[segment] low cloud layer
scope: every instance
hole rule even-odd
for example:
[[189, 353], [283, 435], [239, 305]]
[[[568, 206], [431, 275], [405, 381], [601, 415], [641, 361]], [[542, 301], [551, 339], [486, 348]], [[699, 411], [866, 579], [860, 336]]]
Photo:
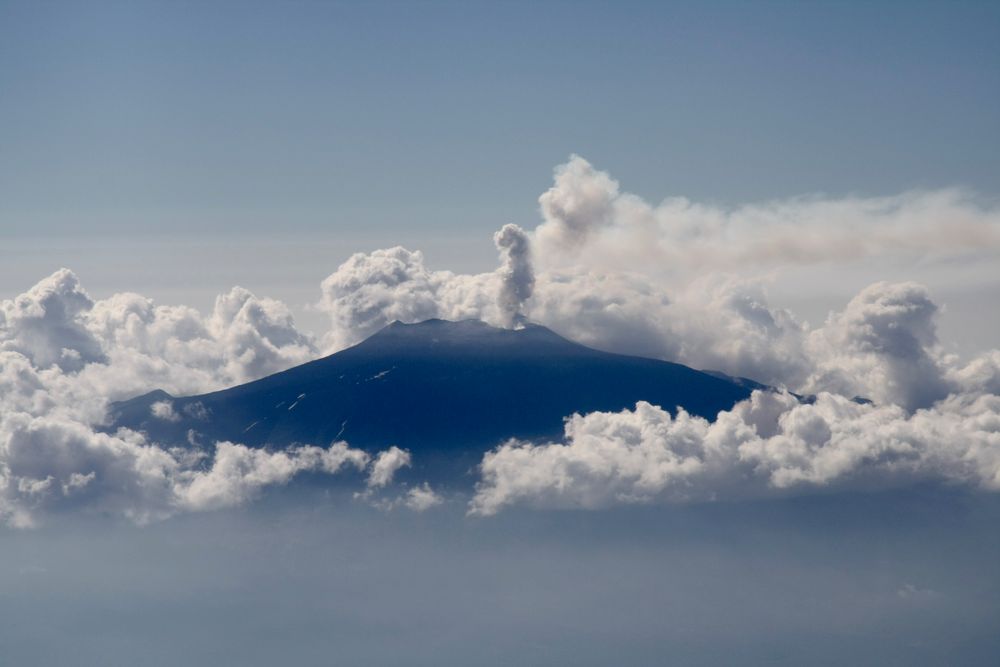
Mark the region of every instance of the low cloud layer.
[[537, 444], [511, 441], [486, 455], [481, 466], [482, 480], [470, 505], [470, 514], [490, 515], [514, 504], [551, 508], [599, 508], [628, 503], [734, 500], [815, 491], [819, 489], [878, 489], [920, 481], [952, 483], [990, 491], [1000, 491], [1000, 397], [994, 395], [954, 396], [932, 407], [911, 414], [899, 407], [861, 404], [833, 394], [823, 393], [807, 404], [790, 395], [758, 390], [753, 396], [711, 422], [680, 411], [675, 418], [662, 408], [645, 403], [619, 413], [595, 413], [573, 416], [566, 424], [565, 442]]
[[[322, 282], [317, 308], [329, 317], [330, 329], [314, 334], [299, 330], [286, 305], [237, 287], [219, 296], [208, 315], [186, 306], [161, 305], [133, 292], [93, 300], [73, 273], [63, 268], [0, 306], [0, 517], [22, 525], [47, 512], [82, 506], [146, 521], [180, 512], [244, 503], [269, 485], [285, 484], [298, 473], [361, 468], [368, 476], [368, 498], [389, 488], [397, 471], [411, 463], [410, 454], [385, 443], [385, 452], [369, 455], [342, 443], [311, 443], [289, 451], [252, 450], [237, 443], [201, 443], [207, 449], [167, 450], [133, 432], [103, 433], [100, 428], [108, 403], [160, 388], [177, 395], [205, 392], [255, 379], [356, 343], [394, 320], [476, 319], [511, 328], [529, 319], [597, 348], [664, 359], [753, 379], [817, 399], [802, 405], [785, 392], [760, 394], [711, 423], [644, 404], [629, 412], [572, 417], [563, 443], [509, 443], [486, 456], [471, 511], [486, 515], [512, 504], [595, 507], [622, 502], [740, 497], [843, 484], [875, 484], [927, 478], [996, 490], [1000, 387], [1000, 350], [963, 361], [943, 350], [936, 331], [941, 306], [928, 288], [913, 282], [875, 282], [814, 327], [768, 298], [768, 271], [783, 266], [862, 260], [983, 261], [1000, 253], [1000, 214], [958, 191], [912, 193], [881, 199], [805, 199], [726, 209], [670, 198], [655, 207], [622, 190], [612, 177], [575, 156], [556, 170], [555, 183], [539, 200], [543, 220], [533, 232], [508, 224], [494, 236], [500, 264], [494, 271], [470, 276], [427, 267], [422, 253], [397, 247], [352, 255]], [[383, 504], [424, 510], [443, 501], [429, 486], [415, 486]], [[152, 408], [157, 419], [176, 420], [172, 404], [163, 401]]]
[[6, 410], [0, 420], [0, 517], [14, 525], [29, 526], [43, 513], [81, 509], [124, 516], [142, 524], [183, 511], [197, 511], [235, 506], [251, 499], [267, 486], [287, 484], [299, 472], [312, 471], [334, 474], [346, 466], [362, 469], [368, 464], [369, 455], [339, 442], [327, 448], [303, 447], [274, 452], [226, 442], [218, 443], [211, 453], [196, 449], [163, 449], [134, 432], [103, 433], [59, 410], [40, 416]]
[[[72, 272], [62, 269], [13, 300], [0, 302], [0, 518], [15, 526], [30, 526], [47, 513], [81, 509], [124, 516], [142, 524], [181, 512], [217, 509], [247, 503], [268, 487], [285, 484], [304, 471], [334, 474], [345, 469], [368, 470], [379, 487], [388, 486], [406, 453], [394, 447], [373, 457], [342, 442], [321, 446], [302, 446], [282, 451], [250, 448], [238, 443], [223, 442], [170, 450], [133, 431], [103, 432], [100, 428], [109, 402], [161, 387], [176, 393], [206, 391], [253, 379], [314, 358], [318, 352], [310, 336], [297, 330], [285, 305], [269, 299], [260, 299], [240, 287], [220, 296], [208, 318], [187, 307], [157, 306], [142, 296], [125, 293], [98, 302], [91, 299]], [[154, 416], [168, 421], [180, 418], [168, 400], [153, 404]], [[422, 509], [434, 504], [418, 497], [413, 506]]]
[[[539, 198], [543, 221], [531, 234], [517, 236], [532, 288], [517, 292], [508, 252], [498, 275], [461, 276], [427, 269], [417, 253], [392, 273], [393, 303], [420, 303], [422, 316], [456, 319], [473, 316], [509, 327], [514, 311], [581, 342], [611, 351], [647, 355], [749, 378], [818, 398], [803, 405], [788, 394], [759, 394], [712, 424], [683, 414], [673, 421], [663, 409], [647, 405], [616, 415], [598, 414], [572, 417], [563, 443], [509, 443], [483, 459], [483, 478], [471, 507], [474, 514], [488, 514], [508, 504], [588, 507], [643, 500], [742, 497], [831, 485], [933, 479], [992, 489], [997, 487], [997, 351], [964, 362], [944, 352], [937, 335], [938, 304], [925, 286], [910, 282], [878, 282], [866, 287], [818, 326], [810, 326], [788, 310], [770, 304], [767, 272], [777, 268], [862, 261], [981, 262], [1000, 256], [1000, 213], [959, 190], [906, 193], [895, 197], [834, 199], [813, 197], [726, 209], [673, 198], [655, 206], [623, 191], [611, 176], [575, 155], [556, 170], [554, 186]], [[371, 265], [381, 261], [379, 253], [357, 256], [335, 272], [337, 282], [365, 286]], [[372, 299], [363, 305], [324, 302], [346, 322], [383, 311]], [[490, 293], [500, 293], [500, 313], [491, 309]], [[760, 411], [771, 411], [769, 423], [760, 422]], [[396, 310], [379, 322], [400, 316]]]

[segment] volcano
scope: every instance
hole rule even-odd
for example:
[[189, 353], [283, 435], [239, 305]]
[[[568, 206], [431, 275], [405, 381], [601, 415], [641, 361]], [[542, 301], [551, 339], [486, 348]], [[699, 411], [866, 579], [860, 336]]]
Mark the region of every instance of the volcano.
[[519, 329], [498, 329], [476, 320], [457, 321], [430, 320], [414, 324], [392, 323], [359, 344], [329, 356], [239, 386], [198, 396], [175, 397], [159, 390], [110, 406], [109, 429], [124, 427], [145, 432], [151, 440], [169, 447], [229, 441], [259, 447], [280, 448], [298, 444], [326, 445], [339, 440], [373, 452], [394, 445], [411, 450], [415, 469], [475, 465], [484, 452], [509, 439], [560, 439], [567, 415], [597, 411], [620, 411], [644, 400], [674, 412], [679, 408], [711, 420], [762, 385], [660, 360], [602, 352], [571, 341], [542, 326], [529, 324]]

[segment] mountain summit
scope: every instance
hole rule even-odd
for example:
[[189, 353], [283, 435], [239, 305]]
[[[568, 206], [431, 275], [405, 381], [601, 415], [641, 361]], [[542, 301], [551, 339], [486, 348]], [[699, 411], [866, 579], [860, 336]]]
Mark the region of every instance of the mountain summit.
[[415, 467], [444, 459], [477, 463], [483, 452], [512, 437], [525, 439], [560, 438], [565, 417], [576, 413], [622, 410], [642, 399], [674, 411], [678, 405], [689, 412], [710, 419], [750, 395], [751, 388], [733, 380], [665, 361], [602, 352], [570, 341], [542, 326], [529, 324], [519, 329], [499, 329], [475, 320], [453, 322], [435, 319], [415, 324], [392, 323], [354, 347], [246, 384], [200, 396], [174, 397], [159, 390], [112, 406], [110, 428], [125, 427], [146, 432], [153, 440], [167, 445], [226, 440], [256, 446], [279, 447], [297, 443], [324, 445], [339, 439], [370, 450], [396, 445], [412, 450]]

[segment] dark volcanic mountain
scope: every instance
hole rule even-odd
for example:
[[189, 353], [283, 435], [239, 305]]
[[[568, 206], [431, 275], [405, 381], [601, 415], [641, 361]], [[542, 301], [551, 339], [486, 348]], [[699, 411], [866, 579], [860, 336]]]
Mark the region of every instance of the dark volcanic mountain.
[[[175, 398], [159, 390], [112, 406], [110, 429], [123, 426], [142, 431], [161, 444], [186, 444], [190, 430], [204, 443], [225, 440], [258, 446], [278, 447], [296, 443], [326, 445], [341, 438], [354, 446], [373, 450], [395, 445], [412, 450], [415, 466], [423, 467], [447, 460], [466, 466], [478, 462], [483, 452], [510, 438], [559, 438], [565, 417], [577, 412], [618, 411], [642, 399], [674, 411], [677, 406], [709, 419], [748, 396], [754, 385], [663, 361], [601, 352], [570, 341], [541, 326], [530, 325], [518, 330], [497, 329], [473, 320], [454, 322], [431, 320], [417, 324], [393, 323], [356, 346], [324, 358], [243, 385], [205, 395]], [[152, 406], [159, 401], [171, 401], [174, 414], [168, 419], [154, 416]]]

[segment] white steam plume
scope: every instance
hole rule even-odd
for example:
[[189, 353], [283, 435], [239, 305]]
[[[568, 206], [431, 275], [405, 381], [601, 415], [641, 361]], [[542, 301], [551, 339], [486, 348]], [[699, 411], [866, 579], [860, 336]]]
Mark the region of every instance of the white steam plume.
[[498, 270], [500, 278], [500, 287], [498, 302], [504, 326], [509, 328], [523, 323], [525, 316], [523, 311], [525, 303], [531, 296], [534, 288], [535, 278], [530, 255], [531, 251], [529, 238], [522, 228], [513, 224], [507, 224], [494, 235], [494, 243], [500, 252], [501, 266]]

